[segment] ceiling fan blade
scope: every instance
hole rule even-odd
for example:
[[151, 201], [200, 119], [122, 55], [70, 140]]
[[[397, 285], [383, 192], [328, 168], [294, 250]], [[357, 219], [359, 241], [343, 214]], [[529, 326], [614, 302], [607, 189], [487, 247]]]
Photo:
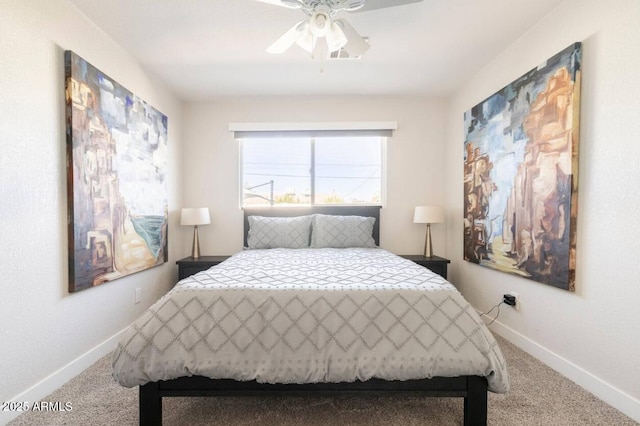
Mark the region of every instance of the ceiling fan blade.
[[301, 0], [255, 0], [257, 1], [265, 3], [289, 8], [293, 9], [297, 9], [301, 8], [304, 4]]
[[378, 9], [386, 8], [390, 7], [401, 6], [407, 4], [422, 2], [422, 0], [367, 0], [364, 6], [358, 9], [353, 11], [357, 13]]
[[337, 19], [335, 22], [342, 28], [344, 34], [348, 40], [346, 44], [343, 48], [352, 57], [356, 57], [361, 55], [365, 53], [370, 47], [369, 43], [345, 20], [341, 19]]
[[265, 50], [269, 53], [274, 54], [280, 54], [284, 52], [295, 43], [296, 43], [303, 33], [304, 29], [309, 25], [306, 21], [301, 21], [296, 24], [284, 34], [270, 46]]
[[350, 12], [355, 11], [365, 6], [366, 0], [342, 0], [335, 4], [334, 9], [339, 10], [344, 10]]

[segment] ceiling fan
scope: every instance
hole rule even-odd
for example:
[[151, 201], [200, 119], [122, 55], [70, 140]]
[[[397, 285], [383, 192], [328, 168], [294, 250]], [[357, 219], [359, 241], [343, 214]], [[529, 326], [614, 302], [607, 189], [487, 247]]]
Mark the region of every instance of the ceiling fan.
[[296, 44], [313, 55], [318, 43], [325, 43], [329, 54], [343, 50], [351, 57], [359, 57], [370, 48], [367, 38], [362, 37], [346, 20], [334, 18], [337, 13], [343, 11], [349, 12], [364, 11], [419, 2], [423, 0], [256, 0], [261, 2], [293, 9], [301, 9], [309, 18], [297, 23], [283, 35], [267, 48], [267, 53], [280, 54], [289, 49], [292, 45]]

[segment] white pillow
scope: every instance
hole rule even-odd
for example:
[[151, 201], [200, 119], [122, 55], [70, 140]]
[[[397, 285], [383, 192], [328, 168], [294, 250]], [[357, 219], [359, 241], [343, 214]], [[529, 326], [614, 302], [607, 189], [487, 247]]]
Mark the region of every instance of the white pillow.
[[311, 247], [316, 248], [324, 248], [329, 247], [336, 248], [359, 247], [371, 248], [376, 247], [373, 235], [373, 227], [376, 219], [373, 217], [351, 216], [328, 215], [316, 214], [313, 218], [311, 240]]
[[285, 217], [274, 217], [252, 216], [248, 216], [249, 228], [247, 243], [249, 249], [290, 248], [308, 248], [310, 237], [312, 216]]

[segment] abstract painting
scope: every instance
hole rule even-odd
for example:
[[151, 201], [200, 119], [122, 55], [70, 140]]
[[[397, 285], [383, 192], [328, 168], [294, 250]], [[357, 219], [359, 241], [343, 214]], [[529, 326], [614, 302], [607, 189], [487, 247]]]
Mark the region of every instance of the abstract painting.
[[69, 273], [69, 291], [74, 292], [96, 286], [163, 263], [167, 261], [167, 234], [168, 212], [167, 187], [167, 117], [71, 51], [65, 51], [66, 138], [67, 154]]
[[464, 114], [465, 137], [464, 150], [464, 260], [574, 292], [575, 278], [580, 85], [581, 77], [581, 43], [575, 43], [478, 104]]

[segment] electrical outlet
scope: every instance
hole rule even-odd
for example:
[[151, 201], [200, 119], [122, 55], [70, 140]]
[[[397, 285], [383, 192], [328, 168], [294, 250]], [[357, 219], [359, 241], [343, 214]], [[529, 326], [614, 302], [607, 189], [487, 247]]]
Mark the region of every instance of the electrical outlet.
[[503, 295], [503, 302], [511, 306], [516, 310], [519, 311], [520, 307], [521, 301], [518, 294], [514, 292], [510, 292]]
[[134, 294], [134, 304], [139, 304], [141, 301], [141, 288], [136, 288]]

